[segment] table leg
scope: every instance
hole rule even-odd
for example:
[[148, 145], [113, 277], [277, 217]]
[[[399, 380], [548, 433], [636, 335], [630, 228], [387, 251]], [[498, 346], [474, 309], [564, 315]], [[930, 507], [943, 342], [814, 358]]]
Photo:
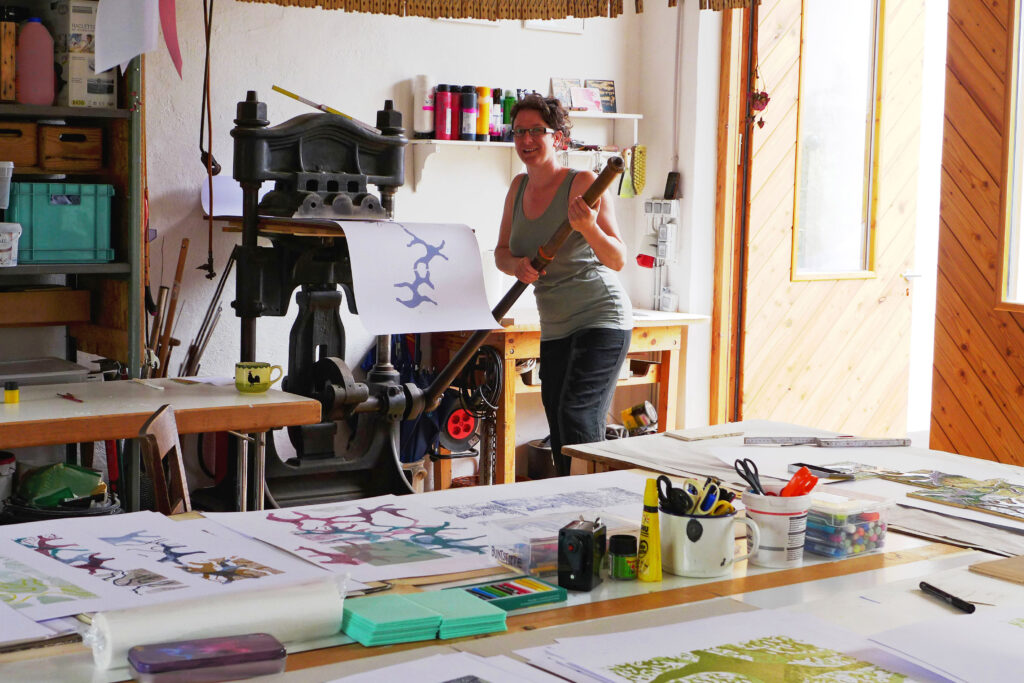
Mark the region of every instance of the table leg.
[[250, 509], [255, 510], [264, 510], [265, 488], [265, 460], [266, 432], [260, 432], [249, 435], [254, 438], [254, 455], [252, 464], [253, 470], [252, 493], [252, 499]]
[[680, 336], [680, 347], [661, 351], [660, 356], [658, 391], [658, 432], [675, 429], [677, 421], [677, 413], [679, 405], [679, 393], [682, 389], [681, 382], [683, 371], [681, 365], [686, 343], [686, 329], [681, 327]]
[[248, 440], [240, 435], [237, 439], [237, 467], [238, 477], [236, 493], [236, 499], [239, 511], [244, 512], [248, 510], [248, 472], [249, 468], [248, 449]]
[[515, 483], [516, 468], [515, 455], [516, 442], [515, 431], [516, 413], [516, 391], [518, 376], [516, 371], [514, 358], [509, 358], [506, 353], [503, 365], [504, 372], [503, 389], [497, 413], [496, 444], [495, 484]]

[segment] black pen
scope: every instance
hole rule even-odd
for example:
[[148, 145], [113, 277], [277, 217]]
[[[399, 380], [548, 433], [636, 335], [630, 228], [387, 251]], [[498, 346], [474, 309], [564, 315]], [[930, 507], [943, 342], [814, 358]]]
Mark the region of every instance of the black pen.
[[926, 593], [938, 598], [964, 612], [969, 614], [974, 612], [976, 608], [974, 604], [952, 595], [922, 580], [919, 585], [920, 589]]

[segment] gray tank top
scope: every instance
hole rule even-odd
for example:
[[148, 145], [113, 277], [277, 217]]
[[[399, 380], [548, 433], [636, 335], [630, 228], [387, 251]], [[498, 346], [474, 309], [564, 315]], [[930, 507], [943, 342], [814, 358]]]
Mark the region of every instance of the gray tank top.
[[[627, 329], [632, 329], [632, 311], [630, 302], [614, 271], [600, 263], [593, 250], [580, 233], [573, 231], [533, 287], [540, 317], [542, 341], [564, 338], [584, 328]], [[522, 206], [522, 200], [529, 177], [524, 177], [517, 192], [512, 219], [509, 244], [511, 255], [519, 257], [536, 255], [538, 248], [547, 242], [567, 217], [569, 194], [576, 171], [571, 169], [544, 213], [536, 219], [526, 218]]]

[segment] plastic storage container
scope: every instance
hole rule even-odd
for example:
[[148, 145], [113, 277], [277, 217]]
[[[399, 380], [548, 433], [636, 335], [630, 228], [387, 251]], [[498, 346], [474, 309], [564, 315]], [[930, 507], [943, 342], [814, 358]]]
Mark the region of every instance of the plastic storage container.
[[114, 193], [112, 185], [102, 184], [38, 183], [14, 183], [11, 192], [10, 207], [7, 213], [7, 221], [21, 223], [23, 231], [19, 244], [19, 262], [24, 263], [99, 263], [113, 261], [114, 251], [111, 247], [111, 198]]
[[32, 17], [19, 29], [16, 52], [16, 99], [19, 104], [42, 105], [52, 105], [55, 98], [54, 41], [38, 17]]
[[812, 504], [808, 512], [804, 550], [812, 553], [837, 558], [843, 558], [883, 548], [887, 530], [888, 510], [893, 506], [890, 502], [852, 499], [832, 494], [817, 493], [812, 496]]

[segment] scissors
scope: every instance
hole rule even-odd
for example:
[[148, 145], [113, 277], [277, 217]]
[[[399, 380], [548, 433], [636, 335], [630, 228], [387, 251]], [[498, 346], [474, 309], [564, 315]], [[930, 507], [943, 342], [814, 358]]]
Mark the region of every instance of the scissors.
[[689, 513], [693, 506], [693, 499], [685, 488], [686, 484], [682, 487], [675, 487], [667, 476], [662, 475], [657, 478], [657, 485], [661, 507], [668, 512], [675, 514], [684, 515]]
[[737, 459], [734, 464], [734, 468], [738, 475], [750, 486], [752, 491], [760, 495], [766, 495], [764, 490], [760, 482], [758, 469], [756, 463], [747, 457], [742, 459]]
[[706, 515], [711, 514], [716, 504], [719, 500], [720, 492], [719, 486], [715, 480], [709, 477], [702, 485], [693, 479], [686, 480], [685, 485], [688, 494], [691, 498], [693, 503], [691, 509], [691, 513], [695, 515]]

